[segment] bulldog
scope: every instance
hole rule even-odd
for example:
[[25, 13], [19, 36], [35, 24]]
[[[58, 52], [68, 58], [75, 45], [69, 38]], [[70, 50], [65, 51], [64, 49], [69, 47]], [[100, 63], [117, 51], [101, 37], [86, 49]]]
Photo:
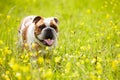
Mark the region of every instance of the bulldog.
[[45, 50], [45, 47], [51, 48], [50, 49], [55, 47], [57, 43], [58, 27], [57, 28], [58, 24], [58, 19], [54, 17], [42, 18], [44, 17], [38, 16], [28, 16], [24, 18], [21, 23], [19, 30], [19, 43], [23, 50], [24, 49], [29, 49], [30, 51], [34, 50], [37, 51], [41, 50]]

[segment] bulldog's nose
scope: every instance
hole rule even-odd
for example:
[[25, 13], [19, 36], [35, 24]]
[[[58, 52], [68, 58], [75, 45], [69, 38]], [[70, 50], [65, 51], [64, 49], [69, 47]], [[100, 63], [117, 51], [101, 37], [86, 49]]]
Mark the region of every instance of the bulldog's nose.
[[52, 29], [48, 28], [46, 30], [45, 38], [48, 39], [53, 39], [54, 37]]
[[49, 28], [47, 28], [46, 31], [48, 33], [52, 33], [52, 30]]

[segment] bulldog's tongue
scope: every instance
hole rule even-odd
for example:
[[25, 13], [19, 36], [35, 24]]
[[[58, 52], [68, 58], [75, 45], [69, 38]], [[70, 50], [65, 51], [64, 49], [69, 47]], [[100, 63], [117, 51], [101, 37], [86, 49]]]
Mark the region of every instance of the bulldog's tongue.
[[43, 40], [49, 45], [52, 45], [54, 41], [54, 40], [47, 39]]

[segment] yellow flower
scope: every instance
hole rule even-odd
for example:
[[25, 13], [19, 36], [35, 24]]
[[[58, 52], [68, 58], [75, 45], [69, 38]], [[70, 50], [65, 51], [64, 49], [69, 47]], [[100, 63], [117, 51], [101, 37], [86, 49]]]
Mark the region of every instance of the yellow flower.
[[50, 63], [50, 59], [47, 59], [46, 57], [45, 61], [46, 63]]
[[80, 25], [82, 26], [86, 23], [83, 22], [82, 21]]
[[7, 69], [6, 74], [10, 74], [10, 70], [9, 72]]
[[4, 14], [0, 13], [0, 17]]
[[42, 77], [46, 79], [50, 79], [51, 80], [52, 79], [53, 73], [51, 69], [49, 69], [46, 71], [45, 72]]
[[115, 71], [119, 62], [118, 60], [113, 60], [112, 63], [112, 67]]
[[90, 14], [92, 12], [90, 11], [92, 10], [88, 9], [87, 8], [86, 13]]
[[100, 62], [103, 60], [99, 57], [97, 57], [97, 61]]
[[74, 32], [75, 31], [71, 30], [71, 33], [74, 34]]
[[31, 76], [26, 76], [26, 80], [31, 80]]
[[120, 53], [117, 55], [118, 59], [120, 59]]
[[110, 15], [108, 14], [106, 14], [106, 19], [110, 18]]
[[74, 77], [78, 77], [79, 75], [78, 71], [74, 71], [76, 72], [73, 72], [71, 76]]
[[87, 59], [86, 57], [85, 62], [88, 63], [89, 61], [88, 57]]
[[20, 69], [21, 70], [24, 72], [29, 72], [30, 71], [30, 67], [28, 66], [21, 66]]
[[48, 50], [50, 48], [46, 47], [45, 50]]
[[97, 80], [101, 80], [101, 76], [99, 76], [98, 75]]
[[43, 57], [39, 57], [38, 59], [38, 63], [40, 63], [40, 64], [44, 62], [44, 61]]
[[90, 72], [89, 77], [93, 80], [97, 80], [97, 76], [95, 74], [91, 73]]
[[77, 39], [77, 42], [80, 43], [80, 39]]
[[80, 66], [80, 62], [78, 62], [75, 64], [79, 67]]
[[102, 67], [100, 63], [98, 62], [97, 61], [96, 68], [97, 69], [101, 69]]
[[0, 65], [2, 65], [3, 61], [2, 57], [1, 59], [0, 57]]
[[20, 66], [16, 63], [14, 58], [13, 57], [10, 61], [9, 63], [8, 61], [9, 66], [15, 71], [18, 71]]
[[98, 75], [99, 74], [102, 74], [103, 70], [101, 69], [97, 70]]
[[4, 44], [2, 40], [0, 40], [0, 45], [3, 45]]
[[84, 51], [86, 50], [85, 46], [81, 46], [80, 49]]
[[96, 63], [97, 59], [96, 61], [96, 58], [92, 58], [94, 59], [90, 62], [92, 63]]
[[28, 44], [26, 43], [23, 45], [27, 48], [28, 48]]
[[18, 80], [22, 80], [22, 77], [20, 72], [16, 72], [16, 74], [15, 75]]
[[120, 31], [118, 31], [117, 34], [120, 35]]
[[114, 24], [113, 29], [117, 29], [118, 27], [119, 26], [115, 25]]
[[55, 57], [55, 61], [56, 63], [60, 62], [61, 59], [60, 55], [59, 57]]
[[8, 15], [5, 17], [9, 20], [11, 17], [12, 16]]
[[6, 54], [11, 54], [13, 52], [8, 48], [10, 47], [5, 47], [3, 50], [3, 54], [2, 52], [3, 56], [4, 54], [8, 55]]
[[102, 74], [103, 70], [101, 65], [98, 61], [96, 65], [96, 70], [98, 74]]
[[4, 78], [6, 80], [10, 80], [9, 76], [6, 74], [2, 74], [2, 78]]
[[109, 36], [107, 36], [107, 38], [109, 41], [111, 37]]
[[32, 47], [33, 49], [37, 46], [36, 45], [35, 43], [32, 43]]
[[101, 24], [101, 21], [99, 19], [98, 23]]
[[84, 55], [83, 54], [82, 59], [85, 59], [86, 57], [86, 55]]
[[83, 64], [84, 64], [84, 60], [81, 60], [80, 63]]
[[71, 68], [71, 64], [72, 63], [68, 62], [65, 67], [65, 72], [68, 73], [70, 72]]

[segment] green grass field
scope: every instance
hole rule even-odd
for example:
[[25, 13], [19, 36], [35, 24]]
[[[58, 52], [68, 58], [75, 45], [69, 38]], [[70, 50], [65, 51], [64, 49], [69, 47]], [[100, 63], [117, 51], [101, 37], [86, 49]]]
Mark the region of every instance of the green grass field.
[[[50, 0], [23, 0], [25, 1], [19, 0], [1, 0], [0, 3], [0, 80], [120, 80], [120, 0]], [[30, 57], [27, 55], [33, 53], [25, 51], [20, 53], [17, 48], [18, 35], [18, 31], [21, 19], [26, 16], [30, 15], [39, 15], [45, 17], [56, 16], [59, 20], [59, 34], [58, 45], [55, 50], [53, 50], [51, 59], [47, 58], [43, 59], [43, 57], [40, 57], [36, 60], [31, 60], [30, 62]]]

